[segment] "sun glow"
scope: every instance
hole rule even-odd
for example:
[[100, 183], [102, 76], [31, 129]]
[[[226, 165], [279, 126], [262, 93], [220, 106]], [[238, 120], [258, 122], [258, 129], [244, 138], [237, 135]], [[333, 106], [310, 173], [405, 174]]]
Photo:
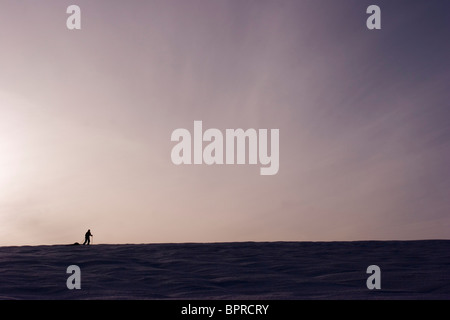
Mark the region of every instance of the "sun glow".
[[20, 165], [27, 149], [23, 135], [23, 128], [27, 126], [27, 122], [23, 115], [28, 115], [26, 111], [29, 105], [28, 103], [19, 98], [0, 92], [0, 201], [5, 201], [5, 197], [11, 194], [17, 181]]

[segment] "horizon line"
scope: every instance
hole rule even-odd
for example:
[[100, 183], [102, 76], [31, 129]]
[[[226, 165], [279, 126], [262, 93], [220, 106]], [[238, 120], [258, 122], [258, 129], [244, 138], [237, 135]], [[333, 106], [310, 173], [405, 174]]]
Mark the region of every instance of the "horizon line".
[[[120, 243], [100, 243], [85, 245], [78, 243], [79, 246], [88, 246], [109, 245], [113, 246], [124, 245], [172, 245], [195, 244], [227, 244], [250, 243], [332, 243], [343, 242], [347, 243], [354, 242], [405, 242], [428, 241], [450, 241], [450, 239], [440, 238], [428, 238], [424, 239], [400, 239], [378, 240], [374, 239], [368, 240], [288, 240], [256, 241], [252, 240], [244, 241], [228, 241], [206, 242], [164, 242]], [[6, 245], [0, 245], [0, 248], [13, 247], [30, 247], [53, 246], [74, 246], [76, 243], [72, 243], [66, 244], [61, 243], [57, 244], [42, 244]]]

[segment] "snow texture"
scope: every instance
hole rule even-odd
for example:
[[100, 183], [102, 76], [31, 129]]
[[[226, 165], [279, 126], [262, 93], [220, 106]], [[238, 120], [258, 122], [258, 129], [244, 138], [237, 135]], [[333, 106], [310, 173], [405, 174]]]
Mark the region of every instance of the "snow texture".
[[[86, 246], [56, 245], [0, 247], [0, 299], [25, 299], [29, 300], [54, 299], [226, 299], [266, 300], [351, 299], [450, 299], [450, 240], [422, 240], [416, 241], [301, 242], [253, 242], [219, 243], [149, 244], [122, 244], [118, 245], [102, 244]], [[369, 276], [366, 272], [368, 265], [378, 265], [381, 270], [381, 290], [369, 290], [365, 283]], [[81, 270], [81, 290], [69, 290], [65, 282], [71, 274], [66, 273], [68, 265], [78, 265]]]

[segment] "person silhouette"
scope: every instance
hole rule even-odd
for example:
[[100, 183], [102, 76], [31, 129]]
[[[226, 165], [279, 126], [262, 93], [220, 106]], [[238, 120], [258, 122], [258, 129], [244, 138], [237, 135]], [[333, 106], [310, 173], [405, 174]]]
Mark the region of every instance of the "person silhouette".
[[90, 243], [90, 237], [93, 236], [90, 231], [90, 229], [86, 232], [85, 236], [85, 240], [83, 244], [83, 245], [87, 244], [88, 246]]

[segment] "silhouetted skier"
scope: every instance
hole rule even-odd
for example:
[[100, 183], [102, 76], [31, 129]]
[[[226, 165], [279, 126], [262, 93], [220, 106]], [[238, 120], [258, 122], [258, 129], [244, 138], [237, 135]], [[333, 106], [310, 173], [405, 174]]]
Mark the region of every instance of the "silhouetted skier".
[[93, 236], [90, 231], [90, 229], [86, 232], [85, 236], [85, 240], [83, 244], [83, 245], [87, 244], [88, 246], [90, 243], [90, 237]]

